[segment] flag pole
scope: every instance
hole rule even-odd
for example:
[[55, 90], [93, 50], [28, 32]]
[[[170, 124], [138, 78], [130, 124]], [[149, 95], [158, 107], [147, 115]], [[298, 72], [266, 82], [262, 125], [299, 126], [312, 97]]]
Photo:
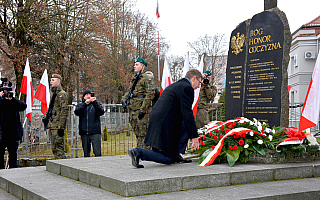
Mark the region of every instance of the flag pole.
[[158, 31], [158, 80], [159, 88], [161, 88], [160, 81], [160, 58], [159, 51], [160, 47], [159, 42], [159, 29]]
[[[160, 50], [159, 37], [159, 29], [158, 31], [158, 82], [159, 88], [161, 88], [160, 77], [160, 52], [159, 54]], [[157, 4], [156, 11], [157, 21], [160, 17], [159, 10], [159, 7], [158, 0], [157, 0]]]

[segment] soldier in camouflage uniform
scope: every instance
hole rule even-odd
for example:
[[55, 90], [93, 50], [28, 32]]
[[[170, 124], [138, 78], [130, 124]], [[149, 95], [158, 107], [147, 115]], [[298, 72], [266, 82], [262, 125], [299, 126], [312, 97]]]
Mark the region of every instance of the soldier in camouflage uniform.
[[[149, 118], [149, 114], [152, 108], [152, 101], [155, 95], [155, 86], [152, 77], [142, 72], [147, 67], [147, 63], [143, 58], [138, 58], [133, 62], [135, 63], [134, 68], [134, 72], [137, 74], [131, 79], [131, 83], [129, 89], [131, 88], [136, 78], [140, 78], [139, 79], [133, 91], [133, 95], [128, 106], [129, 112], [129, 120], [137, 139], [137, 147], [144, 148], [151, 148], [144, 144], [144, 139], [146, 135], [147, 131]], [[128, 98], [129, 91], [122, 97], [122, 102]], [[141, 69], [142, 70], [139, 76], [138, 75]]]
[[202, 84], [200, 92], [198, 105], [197, 110], [196, 121], [196, 125], [198, 129], [204, 127], [204, 125], [205, 125], [209, 123], [208, 114], [208, 103], [212, 100], [213, 100], [215, 96], [217, 91], [216, 87], [211, 84], [212, 78], [211, 76], [212, 74], [210, 70], [204, 71], [203, 78], [208, 77], [210, 82], [208, 83], [210, 84]]
[[[66, 125], [68, 110], [68, 106], [67, 101], [68, 97], [66, 92], [62, 89], [61, 84], [61, 80], [62, 82], [61, 76], [57, 74], [53, 74], [51, 78], [50, 84], [51, 86], [51, 94], [55, 93], [57, 94], [55, 98], [54, 104], [52, 110], [52, 117], [49, 121], [48, 125], [52, 151], [54, 155], [55, 159], [63, 159], [67, 157], [65, 157], [64, 146], [64, 133]], [[45, 116], [46, 118], [48, 114], [48, 110]]]

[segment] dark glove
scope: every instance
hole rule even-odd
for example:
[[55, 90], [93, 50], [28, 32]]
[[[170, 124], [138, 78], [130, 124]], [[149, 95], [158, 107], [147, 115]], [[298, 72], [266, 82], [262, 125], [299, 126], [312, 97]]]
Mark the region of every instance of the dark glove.
[[121, 104], [122, 102], [123, 113], [125, 113], [127, 107], [127, 103], [126, 100], [122, 100]]
[[58, 136], [63, 137], [64, 135], [64, 129], [58, 129]]
[[46, 130], [49, 122], [49, 120], [47, 118], [43, 118], [42, 121], [44, 125], [44, 126]]
[[141, 120], [145, 115], [145, 113], [141, 112], [140, 110], [139, 113], [138, 118]]

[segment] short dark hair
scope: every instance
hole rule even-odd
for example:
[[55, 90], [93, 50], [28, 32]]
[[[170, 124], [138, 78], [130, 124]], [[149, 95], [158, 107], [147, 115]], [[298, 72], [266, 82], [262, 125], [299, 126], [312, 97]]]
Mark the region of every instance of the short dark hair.
[[196, 69], [191, 69], [186, 73], [185, 77], [186, 77], [190, 79], [194, 77], [195, 76], [199, 79], [203, 78], [202, 77], [202, 75], [200, 71]]

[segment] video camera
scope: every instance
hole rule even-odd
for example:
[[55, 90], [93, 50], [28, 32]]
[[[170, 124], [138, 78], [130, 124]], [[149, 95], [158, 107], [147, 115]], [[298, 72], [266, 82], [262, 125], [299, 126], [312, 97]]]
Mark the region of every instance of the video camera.
[[203, 80], [203, 84], [205, 85], [209, 84], [210, 80], [209, 81], [209, 77], [205, 77]]
[[6, 91], [8, 92], [4, 92], [3, 96], [2, 96], [3, 98], [6, 97], [12, 98], [13, 97], [12, 84], [7, 78], [2, 78], [1, 76], [0, 85], [0, 91]]
[[206, 74], [206, 76], [203, 80], [203, 84], [206, 85], [208, 85], [210, 82], [210, 77], [208, 77], [212, 75], [212, 72], [210, 70], [206, 70], [204, 73]]

